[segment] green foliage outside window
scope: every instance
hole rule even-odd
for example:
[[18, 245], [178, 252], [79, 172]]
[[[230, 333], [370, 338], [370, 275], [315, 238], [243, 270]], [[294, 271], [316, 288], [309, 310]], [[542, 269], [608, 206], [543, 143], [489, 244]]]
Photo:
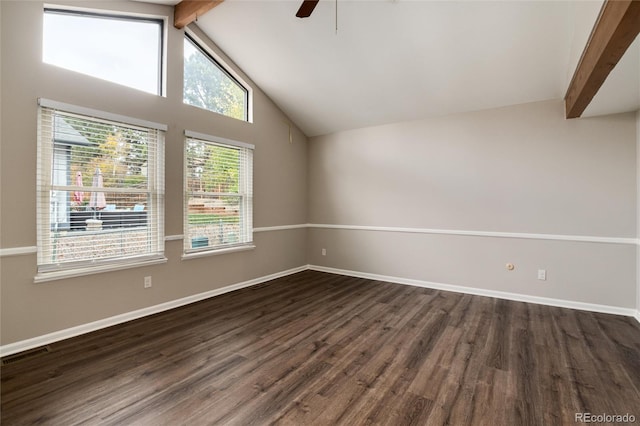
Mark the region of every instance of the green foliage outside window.
[[146, 188], [147, 184], [146, 170], [147, 152], [147, 141], [143, 134], [133, 129], [105, 129], [100, 132], [87, 132], [86, 129], [77, 128], [80, 134], [84, 135], [92, 144], [88, 146], [73, 146], [71, 150], [70, 176], [75, 176], [78, 171], [82, 173], [83, 182], [84, 186], [91, 186], [94, 173], [99, 169], [103, 174], [103, 187]]
[[198, 141], [190, 141], [187, 145], [187, 153], [188, 186], [191, 191], [228, 194], [237, 194], [238, 192], [240, 165], [240, 153], [238, 149], [228, 148], [213, 144], [205, 143]]
[[247, 91], [217, 65], [212, 58], [202, 52], [189, 38], [185, 37], [184, 44], [184, 103], [202, 108], [241, 120], [246, 120], [246, 106]]

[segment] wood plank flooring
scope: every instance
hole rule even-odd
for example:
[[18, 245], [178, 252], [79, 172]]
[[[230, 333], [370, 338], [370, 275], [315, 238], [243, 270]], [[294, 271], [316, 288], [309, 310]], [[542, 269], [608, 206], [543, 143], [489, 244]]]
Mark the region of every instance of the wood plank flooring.
[[632, 318], [570, 310], [307, 271], [191, 305], [50, 345], [51, 352], [4, 365], [1, 370], [1, 419], [3, 425], [210, 425], [336, 425], [380, 424], [385, 425], [533, 425], [575, 424], [575, 413], [634, 415], [640, 423], [640, 325]]

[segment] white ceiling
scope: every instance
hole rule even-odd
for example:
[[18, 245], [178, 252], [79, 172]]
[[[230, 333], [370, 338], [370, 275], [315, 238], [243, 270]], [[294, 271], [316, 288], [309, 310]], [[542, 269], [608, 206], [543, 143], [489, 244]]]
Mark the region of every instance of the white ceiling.
[[582, 117], [589, 117], [615, 113], [632, 111], [640, 109], [640, 38], [637, 38], [629, 48], [613, 70], [599, 91], [584, 112]]
[[[484, 1], [338, 0], [336, 33], [336, 3], [332, 0], [322, 0], [309, 19], [299, 19], [294, 16], [302, 0], [256, 1], [228, 0], [198, 19], [197, 25], [310, 137], [354, 128], [563, 97], [584, 42], [580, 39], [576, 48], [576, 29], [580, 30], [582, 38], [587, 36], [602, 1], [583, 6], [572, 1]], [[635, 102], [640, 102], [639, 77], [640, 62], [637, 51], [634, 58], [627, 58], [628, 68], [614, 91], [626, 90], [628, 79], [635, 79]], [[621, 108], [615, 93], [604, 107], [595, 107], [597, 115], [618, 109], [631, 108], [628, 99]]]

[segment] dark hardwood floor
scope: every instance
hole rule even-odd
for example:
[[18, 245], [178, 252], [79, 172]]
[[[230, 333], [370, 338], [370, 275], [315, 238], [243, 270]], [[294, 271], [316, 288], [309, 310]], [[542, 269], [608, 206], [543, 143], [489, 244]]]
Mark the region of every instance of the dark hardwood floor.
[[9, 363], [1, 368], [1, 417], [3, 425], [47, 424], [154, 425], [249, 424], [324, 425], [345, 424], [422, 425], [536, 425], [575, 424], [575, 413], [634, 415], [640, 423], [640, 326], [635, 319], [433, 290], [307, 271], [156, 315], [50, 345], [51, 352]]

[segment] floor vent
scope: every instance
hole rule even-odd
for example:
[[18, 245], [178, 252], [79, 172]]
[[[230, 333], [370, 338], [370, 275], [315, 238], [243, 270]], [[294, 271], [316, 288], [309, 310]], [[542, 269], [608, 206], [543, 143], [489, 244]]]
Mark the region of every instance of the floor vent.
[[51, 352], [50, 346], [44, 346], [42, 347], [36, 348], [22, 352], [2, 358], [1, 365], [7, 365], [15, 363], [24, 360], [28, 359], [33, 358], [40, 355]]

